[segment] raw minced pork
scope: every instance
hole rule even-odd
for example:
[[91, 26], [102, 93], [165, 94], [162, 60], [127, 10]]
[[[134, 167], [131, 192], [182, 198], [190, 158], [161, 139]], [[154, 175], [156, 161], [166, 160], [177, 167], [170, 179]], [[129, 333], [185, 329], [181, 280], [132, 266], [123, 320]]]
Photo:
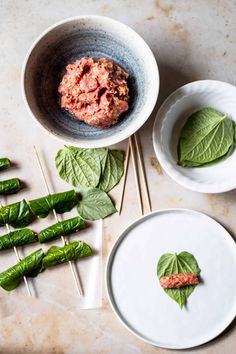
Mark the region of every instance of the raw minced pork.
[[92, 126], [100, 128], [107, 128], [117, 123], [119, 116], [129, 108], [129, 90], [127, 84], [128, 74], [110, 59], [106, 58], [83, 58], [71, 64], [67, 65], [65, 74], [57, 90], [61, 95], [61, 108], [66, 110], [77, 119], [83, 121]]
[[160, 285], [165, 288], [180, 288], [189, 285], [193, 285], [198, 284], [199, 280], [198, 281], [198, 276], [194, 274], [184, 274], [180, 273], [182, 274], [173, 274], [165, 276], [163, 276], [160, 280]]

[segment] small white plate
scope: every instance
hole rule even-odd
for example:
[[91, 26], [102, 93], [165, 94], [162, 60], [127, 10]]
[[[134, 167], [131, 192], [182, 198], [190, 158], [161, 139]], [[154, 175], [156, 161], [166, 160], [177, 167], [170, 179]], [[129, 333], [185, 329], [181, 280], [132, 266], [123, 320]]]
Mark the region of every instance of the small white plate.
[[[194, 347], [209, 341], [221, 333], [230, 323], [236, 315], [236, 244], [230, 235], [218, 222], [203, 214], [195, 211], [183, 209], [169, 209], [151, 213], [132, 223], [117, 239], [110, 252], [106, 267], [106, 288], [112, 309], [126, 328], [142, 340], [156, 346], [175, 349], [180, 349]], [[188, 299], [186, 308], [181, 310], [176, 302], [169, 297], [160, 286], [156, 273], [157, 263], [161, 255], [168, 252], [173, 253], [187, 251], [195, 256], [201, 269], [201, 282]]]
[[208, 167], [200, 168], [185, 168], [177, 165], [177, 146], [180, 132], [187, 118], [193, 113], [203, 107], [211, 107], [219, 110], [222, 112], [227, 113], [230, 118], [236, 121], [236, 87], [227, 83], [213, 80], [203, 80], [190, 83], [179, 88], [167, 98], [158, 111], [153, 130], [153, 142], [156, 155], [162, 166], [168, 175], [181, 185], [192, 190], [205, 193], [216, 193], [225, 192], [236, 188], [236, 151], [224, 161]]

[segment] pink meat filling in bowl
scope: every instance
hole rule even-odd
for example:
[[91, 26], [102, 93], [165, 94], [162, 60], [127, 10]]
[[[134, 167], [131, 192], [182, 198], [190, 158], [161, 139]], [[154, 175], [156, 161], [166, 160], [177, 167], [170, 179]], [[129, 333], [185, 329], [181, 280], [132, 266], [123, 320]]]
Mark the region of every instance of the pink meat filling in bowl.
[[111, 59], [103, 58], [98, 59], [94, 58], [83, 58], [65, 67], [67, 71], [62, 80], [57, 91], [61, 94], [61, 107], [69, 112], [77, 119], [97, 128], [108, 128], [117, 123], [119, 118], [122, 113], [127, 111], [129, 107], [129, 91], [127, 81], [129, 75], [117, 65], [114, 64]]
[[62, 21], [46, 30], [35, 42], [27, 54], [22, 71], [22, 88], [24, 101], [31, 116], [45, 129], [55, 137], [67, 143], [83, 147], [101, 147], [117, 143], [125, 139], [134, 133], [143, 125], [150, 115], [155, 105], [159, 90], [159, 76], [157, 64], [151, 50], [140, 36], [128, 26], [109, 18], [98, 16], [80, 16]]

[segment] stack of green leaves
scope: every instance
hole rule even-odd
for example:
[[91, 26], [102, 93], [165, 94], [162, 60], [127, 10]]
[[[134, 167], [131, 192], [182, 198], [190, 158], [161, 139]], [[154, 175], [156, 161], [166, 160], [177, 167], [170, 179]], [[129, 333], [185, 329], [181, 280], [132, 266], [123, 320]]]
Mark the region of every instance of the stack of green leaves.
[[123, 174], [124, 166], [123, 167], [124, 161], [123, 153], [118, 150], [112, 150], [107, 148], [93, 149], [86, 149], [69, 146], [65, 146], [64, 148], [59, 150], [55, 158], [55, 161], [60, 177], [68, 183], [79, 189], [80, 197], [80, 201], [77, 208], [79, 214], [83, 219], [96, 220], [105, 217], [117, 211], [107, 193], [119, 182]]
[[224, 160], [231, 155], [235, 148], [236, 141], [235, 136], [235, 122], [230, 119], [226, 115], [215, 109], [207, 107], [200, 110], [191, 115], [183, 127], [180, 136], [178, 146], [178, 164], [183, 167], [204, 167]]

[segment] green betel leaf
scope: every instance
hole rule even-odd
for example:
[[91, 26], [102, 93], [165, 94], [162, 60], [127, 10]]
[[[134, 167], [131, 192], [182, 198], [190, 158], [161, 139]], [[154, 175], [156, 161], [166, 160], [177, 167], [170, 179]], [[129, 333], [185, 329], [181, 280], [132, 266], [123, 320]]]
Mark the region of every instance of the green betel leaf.
[[229, 156], [233, 151], [235, 147], [235, 123], [224, 114], [212, 108], [207, 107], [196, 112], [189, 117], [182, 129], [178, 145], [178, 163], [180, 166], [195, 167], [207, 166], [207, 165], [218, 162]]
[[70, 190], [65, 192], [53, 194], [40, 198], [30, 201], [29, 202], [30, 209], [32, 210], [33, 214], [40, 218], [44, 218], [47, 217], [51, 210], [54, 209], [59, 214], [70, 211], [77, 203], [78, 202], [78, 198], [76, 193], [74, 190]]
[[24, 276], [31, 276], [31, 272], [36, 274], [41, 269], [42, 265], [42, 261], [44, 254], [42, 249], [39, 249], [28, 256], [24, 258], [15, 265], [8, 269], [0, 273], [0, 286], [4, 289], [8, 291], [14, 290], [20, 283], [22, 280]]
[[27, 226], [31, 221], [32, 213], [31, 215], [30, 209], [26, 201], [22, 199], [22, 201], [12, 204], [0, 208], [0, 226], [4, 226], [4, 225], [8, 224], [14, 227], [15, 228], [21, 228]]
[[120, 180], [123, 174], [123, 153], [118, 150], [111, 150], [107, 148], [93, 149], [84, 149], [70, 146], [59, 150], [56, 156], [55, 161], [60, 177], [72, 185], [79, 188], [92, 188], [96, 187], [107, 192], [111, 190]]
[[96, 150], [92, 149], [86, 149], [78, 148], [70, 146], [62, 148], [64, 149], [59, 150], [56, 156], [55, 161], [60, 177], [67, 182], [72, 185], [79, 188], [92, 187], [96, 187], [99, 183], [101, 171], [101, 166], [100, 161], [97, 155], [93, 153]]
[[89, 256], [92, 254], [92, 250], [90, 246], [84, 242], [80, 241], [75, 241], [71, 243], [62, 247], [52, 246], [48, 251], [43, 259], [42, 268], [42, 270], [51, 267], [55, 265], [85, 257]]
[[3, 180], [5, 181], [0, 181], [0, 195], [3, 195], [10, 194], [18, 192], [21, 188], [20, 180], [17, 178], [12, 178], [14, 179]]
[[52, 225], [45, 229], [39, 232], [38, 236], [40, 244], [41, 243], [43, 243], [59, 237], [64, 236], [77, 231], [85, 228], [87, 226], [86, 225], [85, 221], [78, 217], [73, 218], [61, 221], [53, 225]]
[[13, 231], [0, 237], [0, 251], [12, 248], [15, 246], [21, 246], [33, 243], [38, 241], [37, 235], [31, 230], [26, 228], [19, 230]]
[[80, 217], [86, 220], [95, 220], [102, 219], [116, 212], [117, 211], [112, 202], [109, 196], [103, 191], [97, 188], [89, 188], [80, 191], [81, 198], [77, 207], [77, 210]]
[[[181, 274], [179, 273], [188, 274], [194, 274], [199, 276], [201, 271], [195, 258], [192, 254], [184, 251], [178, 254], [174, 254], [168, 253], [161, 256], [158, 262], [157, 267], [157, 275], [159, 279], [165, 276], [173, 274]], [[164, 291], [174, 300], [178, 303], [181, 309], [186, 303], [188, 298], [194, 290], [196, 285], [189, 285], [184, 287], [176, 289], [171, 289], [163, 288]]]
[[121, 151], [117, 150], [101, 149], [97, 149], [97, 152], [99, 155], [102, 168], [102, 171], [98, 188], [106, 192], [109, 192], [120, 180], [123, 174], [124, 168], [124, 159], [123, 154]]
[[7, 158], [0, 158], [0, 170], [8, 169], [10, 166], [10, 160]]

